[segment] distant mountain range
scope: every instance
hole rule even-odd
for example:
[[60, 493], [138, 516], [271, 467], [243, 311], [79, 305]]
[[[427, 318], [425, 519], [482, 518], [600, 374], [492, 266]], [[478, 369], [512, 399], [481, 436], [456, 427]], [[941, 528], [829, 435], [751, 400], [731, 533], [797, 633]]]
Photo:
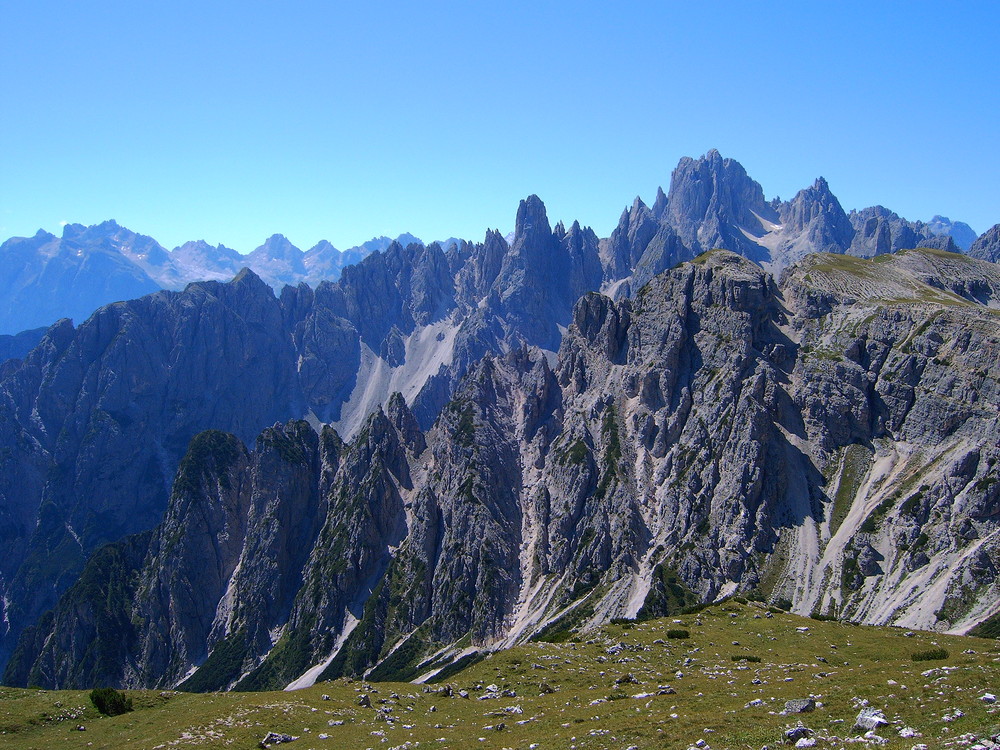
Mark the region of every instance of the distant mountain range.
[[[0, 245], [0, 334], [12, 334], [40, 326], [48, 326], [64, 316], [81, 323], [97, 308], [107, 303], [136, 298], [159, 289], [180, 290], [193, 281], [230, 280], [244, 267], [248, 267], [277, 290], [287, 284], [307, 283], [314, 286], [323, 280], [338, 280], [343, 267], [357, 262], [372, 252], [385, 250], [394, 240], [381, 236], [342, 252], [324, 240], [304, 253], [281, 235], [274, 235], [246, 256], [222, 245], [213, 246], [203, 241], [188, 242], [169, 251], [152, 238], [126, 229], [112, 220], [88, 227], [77, 224], [65, 225], [61, 238], [43, 231], [30, 238], [12, 238]], [[395, 239], [402, 244], [424, 243], [413, 235], [404, 234]]]
[[[246, 268], [228, 282], [205, 281], [102, 307], [83, 323], [59, 322], [26, 354], [0, 365], [0, 660], [7, 684], [61, 687], [102, 684], [211, 690], [301, 685], [341, 675], [415, 678], [547, 631], [571, 633], [615, 618], [660, 615], [739, 591], [790, 606], [798, 613], [959, 632], [997, 617], [1000, 598], [1000, 267], [995, 262], [1000, 224], [959, 255], [953, 239], [880, 207], [846, 213], [822, 177], [788, 201], [769, 200], [738, 163], [713, 151], [698, 160], [684, 158], [650, 207], [636, 198], [607, 239], [578, 222], [552, 224], [537, 195], [520, 201], [511, 240], [489, 230], [481, 243], [392, 243], [341, 269], [339, 280], [274, 288]], [[308, 267], [279, 236], [262, 253], [272, 278]], [[129, 234], [94, 246], [124, 245], [151, 268], [165, 266], [150, 240]]]
[[[13, 334], [53, 323], [64, 316], [80, 323], [103, 304], [142, 296], [158, 289], [179, 290], [192, 281], [229, 280], [246, 266], [276, 290], [303, 282], [315, 287], [322, 280], [337, 281], [344, 267], [356, 263], [371, 253], [386, 250], [393, 240], [382, 236], [341, 252], [325, 240], [304, 252], [277, 233], [246, 256], [223, 245], [212, 246], [199, 239], [168, 250], [153, 239], [109, 221], [91, 226], [66, 224], [61, 238], [41, 230], [32, 238], [11, 237], [0, 246], [0, 334]], [[978, 237], [967, 224], [936, 215], [930, 222], [909, 221], [880, 206], [845, 213], [823, 179], [788, 202], [765, 201], [763, 191], [738, 163], [712, 151], [700, 160], [682, 159], [674, 173], [670, 190], [673, 197], [668, 216], [663, 215], [667, 197], [661, 190], [651, 209], [637, 199], [632, 220], [651, 225], [662, 222], [671, 228], [685, 246], [695, 251], [716, 247], [732, 249], [774, 271], [812, 251], [844, 252], [864, 257], [919, 245], [935, 248], [968, 251]], [[419, 238], [404, 233], [394, 240], [401, 245], [424, 244]], [[440, 243], [445, 250], [463, 240], [451, 238]]]

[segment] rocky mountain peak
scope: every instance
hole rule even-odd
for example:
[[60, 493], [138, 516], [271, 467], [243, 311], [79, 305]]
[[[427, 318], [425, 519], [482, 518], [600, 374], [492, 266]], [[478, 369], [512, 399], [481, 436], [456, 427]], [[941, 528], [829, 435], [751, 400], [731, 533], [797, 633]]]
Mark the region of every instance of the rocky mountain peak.
[[657, 188], [657, 194], [652, 209], [654, 217], [659, 220], [663, 215], [667, 207], [667, 197], [661, 186]]
[[389, 421], [401, 436], [405, 445], [415, 454], [421, 454], [426, 446], [423, 434], [414, 415], [408, 407], [401, 393], [395, 391], [390, 398], [386, 408], [386, 415]]
[[538, 236], [547, 237], [552, 234], [545, 207], [538, 195], [532, 195], [520, 202], [516, 215], [515, 230], [515, 243], [519, 239], [524, 240], [525, 238]]
[[947, 216], [935, 215], [926, 225], [928, 230], [935, 235], [946, 235], [951, 237], [958, 248], [968, 251], [977, 238], [976, 232], [966, 223], [959, 221], [952, 221]]
[[686, 246], [696, 253], [718, 247], [730, 249], [756, 260], [767, 259], [767, 252], [751, 238], [761, 236], [765, 231], [761, 220], [776, 221], [774, 211], [765, 201], [762, 187], [750, 178], [741, 164], [732, 159], [724, 159], [718, 151], [713, 149], [700, 159], [682, 158], [673, 173], [665, 211], [663, 218], [674, 228]]
[[626, 208], [622, 215], [622, 219], [627, 220], [629, 224], [635, 224], [640, 218], [651, 214], [650, 210], [638, 195], [636, 196], [632, 204], [631, 208]]
[[258, 254], [262, 256], [277, 259], [292, 260], [299, 259], [303, 253], [300, 249], [293, 245], [286, 237], [281, 234], [273, 234], [260, 246], [253, 251], [253, 254]]
[[249, 289], [268, 290], [268, 293], [273, 294], [268, 286], [249, 266], [244, 266], [233, 278], [228, 284], [235, 288], [240, 287]]
[[799, 191], [789, 203], [782, 205], [779, 213], [784, 232], [798, 235], [797, 241], [789, 245], [787, 261], [795, 262], [809, 252], [823, 252], [844, 253], [850, 246], [856, 232], [850, 220], [824, 178], [819, 176], [811, 187]]
[[340, 251], [327, 240], [323, 239], [307, 251], [306, 250], [306, 255], [330, 255], [335, 253], [339, 254]]

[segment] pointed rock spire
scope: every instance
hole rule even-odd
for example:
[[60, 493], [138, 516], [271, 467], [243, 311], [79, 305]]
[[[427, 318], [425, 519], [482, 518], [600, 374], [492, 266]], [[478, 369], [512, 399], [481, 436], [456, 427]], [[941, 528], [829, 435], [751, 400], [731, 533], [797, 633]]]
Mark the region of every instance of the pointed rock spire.
[[538, 234], [551, 235], [551, 230], [544, 204], [536, 195], [532, 195], [520, 202], [516, 217], [515, 230], [515, 241], [530, 234], [536, 235]]

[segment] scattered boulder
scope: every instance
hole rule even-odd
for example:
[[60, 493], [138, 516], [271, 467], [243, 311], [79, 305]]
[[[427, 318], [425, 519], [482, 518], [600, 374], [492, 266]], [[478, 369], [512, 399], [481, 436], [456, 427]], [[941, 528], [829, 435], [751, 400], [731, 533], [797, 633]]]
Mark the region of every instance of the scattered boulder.
[[785, 742], [796, 742], [801, 739], [810, 737], [814, 734], [813, 730], [806, 727], [801, 723], [784, 731]]
[[860, 711], [855, 721], [854, 729], [864, 731], [873, 731], [889, 724], [881, 709], [866, 707]]
[[271, 747], [272, 745], [281, 744], [292, 742], [298, 739], [298, 737], [276, 732], [270, 731], [259, 744], [260, 747], [266, 749]]
[[372, 706], [371, 700], [369, 695], [366, 693], [362, 694], [358, 701], [358, 705], [362, 707], [371, 708]]
[[816, 709], [816, 701], [810, 697], [806, 699], [797, 699], [786, 701], [782, 714], [792, 714], [810, 712]]

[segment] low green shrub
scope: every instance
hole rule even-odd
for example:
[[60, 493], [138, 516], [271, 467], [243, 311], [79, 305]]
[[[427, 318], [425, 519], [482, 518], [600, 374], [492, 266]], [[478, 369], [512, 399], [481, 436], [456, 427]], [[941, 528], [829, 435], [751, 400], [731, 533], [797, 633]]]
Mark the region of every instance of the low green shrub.
[[927, 650], [915, 652], [911, 654], [912, 661], [920, 661], [941, 660], [949, 658], [949, 652], [943, 648], [936, 648]]
[[690, 632], [685, 629], [669, 629], [666, 634], [668, 639], [686, 639], [690, 637]]
[[99, 712], [104, 715], [110, 716], [114, 716], [126, 713], [133, 710], [133, 703], [131, 698], [129, 698], [123, 693], [113, 688], [108, 687], [106, 688], [96, 688], [92, 690], [89, 697]]

